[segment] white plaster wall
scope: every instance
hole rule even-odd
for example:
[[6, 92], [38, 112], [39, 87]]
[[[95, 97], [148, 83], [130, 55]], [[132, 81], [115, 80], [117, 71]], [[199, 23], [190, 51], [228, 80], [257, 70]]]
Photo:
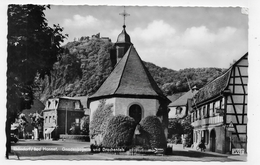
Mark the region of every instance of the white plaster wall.
[[45, 129], [52, 127], [55, 127], [56, 125], [56, 121], [57, 117], [56, 112], [55, 110], [50, 110], [52, 111], [46, 111], [43, 113], [44, 121], [43, 120], [44, 124], [43, 122], [44, 126], [44, 130]]
[[115, 115], [119, 115], [120, 114], [129, 116], [127, 115], [129, 115], [129, 111], [128, 111], [130, 106], [134, 104], [137, 104], [141, 106], [143, 111], [142, 116], [142, 118], [144, 118], [148, 116], [155, 115], [156, 115], [157, 112], [159, 108], [159, 101], [156, 99], [152, 99], [134, 98], [116, 98], [115, 101]]
[[182, 110], [180, 114], [176, 115], [176, 107], [168, 107], [170, 108], [170, 112], [168, 113], [168, 117], [171, 118], [178, 118], [176, 117], [180, 118], [184, 117], [186, 113], [186, 106], [181, 106], [182, 108]]

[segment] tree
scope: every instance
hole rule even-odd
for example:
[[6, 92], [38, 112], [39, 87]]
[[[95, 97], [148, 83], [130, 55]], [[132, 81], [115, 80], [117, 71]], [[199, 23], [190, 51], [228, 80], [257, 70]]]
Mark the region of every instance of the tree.
[[39, 114], [37, 113], [30, 113], [29, 116], [31, 119], [31, 125], [35, 128], [37, 129], [38, 135], [38, 140], [40, 140], [40, 133], [42, 129], [43, 125], [44, 118]]
[[182, 124], [183, 132], [185, 135], [186, 133], [186, 141], [187, 145], [192, 145], [193, 141], [193, 126], [191, 124], [191, 118], [189, 114], [188, 116], [186, 116], [183, 120], [181, 124]]
[[172, 138], [172, 140], [176, 140], [175, 137], [177, 137], [177, 142], [180, 142], [180, 138], [182, 134], [185, 134], [185, 138], [188, 145], [191, 145], [193, 136], [193, 126], [191, 124], [190, 115], [189, 115], [182, 119], [170, 119], [169, 122], [168, 130], [169, 132], [169, 138]]
[[26, 127], [28, 122], [25, 116], [26, 115], [22, 113], [20, 114], [19, 115], [17, 119], [16, 119], [14, 123], [18, 125], [18, 131], [19, 133], [22, 132], [24, 138], [25, 136], [25, 132], [24, 134], [25, 127]]
[[7, 37], [8, 41], [7, 53], [8, 51], [7, 62], [7, 109], [6, 132], [6, 136], [7, 140], [6, 145], [6, 159], [11, 150], [10, 139], [10, 131], [11, 123], [13, 123], [18, 114], [24, 109], [29, 109], [33, 102], [33, 91], [36, 87], [34, 83], [35, 77], [42, 78], [46, 75], [49, 75], [53, 65], [57, 61], [57, 57], [61, 50], [60, 44], [68, 36], [62, 34], [63, 29], [58, 25], [53, 25], [53, 28], [49, 27], [43, 11], [51, 7], [48, 5], [8, 5], [8, 33]]
[[81, 119], [80, 124], [80, 128], [82, 136], [83, 135], [89, 135], [89, 123], [90, 121], [89, 116], [83, 116]]
[[179, 119], [170, 119], [169, 122], [168, 126], [169, 136], [168, 134], [169, 138], [172, 138], [172, 134], [173, 135], [180, 137], [181, 135], [182, 133], [183, 135], [183, 128], [181, 122], [181, 120]]

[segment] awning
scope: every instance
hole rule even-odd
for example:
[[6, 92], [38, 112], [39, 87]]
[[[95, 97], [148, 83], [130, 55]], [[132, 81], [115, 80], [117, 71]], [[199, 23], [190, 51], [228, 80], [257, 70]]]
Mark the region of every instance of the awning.
[[52, 133], [52, 131], [56, 128], [48, 128], [45, 132], [44, 134], [48, 134]]

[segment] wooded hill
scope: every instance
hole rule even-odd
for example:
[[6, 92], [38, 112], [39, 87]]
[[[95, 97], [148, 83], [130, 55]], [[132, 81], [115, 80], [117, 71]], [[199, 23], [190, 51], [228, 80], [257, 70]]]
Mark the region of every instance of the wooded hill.
[[[109, 51], [113, 46], [111, 40], [93, 36], [95, 37], [82, 37], [76, 41], [70, 42], [63, 46], [64, 50], [60, 56], [58, 62], [55, 63], [50, 77], [46, 76], [44, 80], [39, 80], [35, 81], [42, 87], [34, 95], [42, 101], [44, 101], [50, 97], [65, 96], [81, 96], [92, 95], [101, 85], [111, 72], [112, 70]], [[171, 95], [175, 93], [188, 91], [189, 87], [187, 82], [187, 78], [191, 86], [195, 85], [199, 88], [205, 85], [205, 84], [221, 74], [225, 70], [218, 68], [191, 68], [183, 69], [178, 71], [158, 66], [149, 62], [144, 63], [157, 83], [159, 87], [163, 90], [166, 95]]]

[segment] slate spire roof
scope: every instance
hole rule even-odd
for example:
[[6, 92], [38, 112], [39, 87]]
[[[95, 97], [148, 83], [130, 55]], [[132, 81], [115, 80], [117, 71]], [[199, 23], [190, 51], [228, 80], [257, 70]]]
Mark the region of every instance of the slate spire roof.
[[139, 56], [136, 50], [133, 46], [130, 46], [128, 50], [121, 60], [118, 63], [115, 68], [110, 75], [101, 86], [96, 93], [89, 98], [91, 100], [96, 100], [101, 98], [116, 97], [124, 97], [147, 98], [153, 98], [162, 99], [170, 103], [170, 100], [165, 96], [152, 77]]

